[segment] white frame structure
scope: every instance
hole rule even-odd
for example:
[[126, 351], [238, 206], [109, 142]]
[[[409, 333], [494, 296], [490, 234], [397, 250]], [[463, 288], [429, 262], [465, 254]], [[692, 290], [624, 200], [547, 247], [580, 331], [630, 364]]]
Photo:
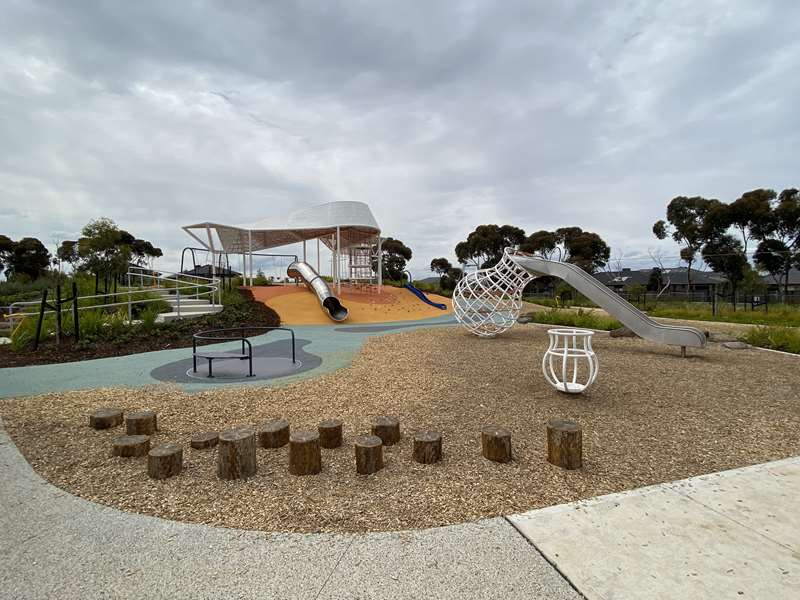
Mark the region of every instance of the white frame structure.
[[[320, 242], [331, 251], [331, 275], [338, 294], [341, 290], [342, 274], [349, 274], [349, 267], [343, 267], [342, 262], [349, 260], [349, 248], [368, 244], [377, 247], [377, 272], [375, 277], [379, 291], [382, 285], [382, 245], [381, 230], [368, 205], [362, 202], [348, 201], [338, 201], [295, 211], [282, 220], [272, 219], [244, 225], [234, 225], [206, 222], [183, 226], [184, 231], [215, 256], [220, 253], [239, 254], [247, 267], [244, 272], [246, 283], [253, 284], [253, 253], [302, 242], [303, 246], [303, 262], [307, 261], [306, 241], [317, 240], [317, 273], [321, 265], [320, 252]], [[216, 234], [219, 244], [215, 244], [212, 232]]]
[[[549, 337], [549, 346], [542, 359], [542, 369], [545, 379], [557, 390], [564, 393], [577, 394], [586, 391], [596, 380], [599, 370], [599, 361], [592, 347], [591, 342], [594, 332], [590, 330], [576, 329], [549, 329], [548, 333]], [[586, 369], [584, 373], [580, 368], [581, 361], [586, 361]], [[586, 376], [584, 381], [578, 381], [579, 372]], [[555, 361], [560, 362], [560, 368], [556, 370]]]
[[534, 278], [527, 270], [517, 264], [511, 257], [514, 252], [514, 248], [506, 248], [500, 262], [492, 268], [482, 269], [466, 275], [458, 282], [452, 297], [455, 316], [459, 323], [471, 332], [482, 337], [493, 337], [511, 328], [516, 322], [522, 307], [522, 291], [526, 284]]

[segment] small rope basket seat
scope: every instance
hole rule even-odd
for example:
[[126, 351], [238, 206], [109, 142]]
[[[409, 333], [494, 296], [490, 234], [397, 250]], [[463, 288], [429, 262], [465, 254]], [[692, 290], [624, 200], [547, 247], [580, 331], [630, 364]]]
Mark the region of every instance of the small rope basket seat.
[[458, 282], [452, 297], [455, 317], [460, 324], [474, 334], [483, 337], [492, 337], [509, 329], [515, 324], [522, 307], [522, 293], [524, 286], [534, 278], [528, 271], [517, 265], [510, 256], [517, 253], [513, 248], [506, 248], [500, 261], [493, 267], [467, 274]]

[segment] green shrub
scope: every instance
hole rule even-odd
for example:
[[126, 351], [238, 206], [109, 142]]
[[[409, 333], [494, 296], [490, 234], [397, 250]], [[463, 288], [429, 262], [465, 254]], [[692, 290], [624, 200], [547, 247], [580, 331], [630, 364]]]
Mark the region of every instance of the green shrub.
[[800, 354], [800, 332], [797, 328], [789, 327], [759, 326], [748, 330], [742, 337], [742, 340], [754, 346], [798, 354]]
[[526, 314], [535, 322], [539, 323], [563, 326], [601, 330], [609, 330], [616, 329], [622, 326], [620, 322], [612, 318], [597, 314], [593, 311], [585, 310], [581, 308], [574, 310], [549, 308], [551, 309]]
[[105, 320], [103, 312], [98, 309], [93, 310], [85, 310], [80, 312], [79, 317], [79, 328], [81, 339], [85, 341], [89, 341], [97, 339], [102, 333]]
[[138, 314], [141, 321], [142, 328], [146, 331], [150, 331], [154, 329], [156, 322], [158, 316], [162, 311], [158, 305], [155, 303], [148, 306]]

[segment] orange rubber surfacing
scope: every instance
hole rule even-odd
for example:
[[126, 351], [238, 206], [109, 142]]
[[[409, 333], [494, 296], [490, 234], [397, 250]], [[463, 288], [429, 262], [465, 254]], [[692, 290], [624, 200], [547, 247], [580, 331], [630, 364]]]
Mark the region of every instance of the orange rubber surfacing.
[[[431, 301], [447, 304], [448, 310], [440, 310], [425, 303], [409, 290], [384, 285], [380, 294], [373, 290], [365, 290], [342, 285], [342, 292], [338, 297], [349, 312], [348, 318], [340, 324], [373, 323], [426, 319], [452, 313], [451, 300], [434, 294], [427, 294]], [[256, 300], [263, 302], [278, 313], [282, 324], [293, 325], [334, 324], [315, 296], [305, 285], [282, 285], [245, 287], [251, 290]]]

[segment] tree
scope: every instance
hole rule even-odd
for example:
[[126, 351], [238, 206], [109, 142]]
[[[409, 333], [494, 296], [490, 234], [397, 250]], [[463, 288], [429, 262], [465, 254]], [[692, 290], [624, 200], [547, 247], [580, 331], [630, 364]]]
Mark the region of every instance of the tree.
[[0, 274], [6, 269], [10, 262], [13, 251], [14, 243], [10, 238], [4, 235], [0, 235]]
[[751, 268], [743, 249], [743, 244], [733, 236], [727, 233], [718, 236], [706, 243], [702, 250], [703, 260], [715, 271], [725, 275], [730, 285], [733, 301], [735, 311], [737, 287], [745, 279], [746, 271]]
[[464, 265], [470, 264], [479, 269], [489, 268], [501, 261], [505, 247], [519, 247], [525, 240], [525, 232], [520, 228], [510, 225], [500, 226], [492, 224], [488, 225], [481, 225], [468, 235], [467, 239], [457, 244], [455, 248], [455, 253], [459, 262]]
[[[382, 250], [382, 274], [385, 279], [398, 281], [402, 281], [407, 262], [412, 258], [412, 250], [405, 245], [402, 241], [390, 237], [382, 240], [381, 246]], [[377, 264], [373, 267], [377, 270]]]
[[[672, 199], [667, 207], [666, 220], [660, 220], [654, 223], [652, 230], [655, 236], [661, 240], [665, 239], [669, 236], [678, 243], [684, 245], [680, 252], [681, 259], [687, 263], [687, 280], [689, 292], [691, 290], [691, 277], [692, 265], [696, 260], [696, 256], [712, 233], [705, 220], [709, 210], [715, 210], [714, 215], [721, 216], [719, 208], [720, 201], [712, 199], [706, 199], [698, 196], [694, 197], [679, 196]], [[717, 218], [712, 229], [717, 230], [725, 220]]]
[[767, 236], [773, 225], [773, 214], [772, 205], [776, 197], [776, 191], [769, 189], [757, 189], [746, 192], [739, 198], [727, 206], [728, 218], [728, 224], [738, 230], [742, 238], [743, 250], [746, 256], [749, 241], [753, 239], [763, 239]]
[[444, 258], [436, 258], [431, 261], [430, 270], [440, 275], [440, 289], [445, 290], [453, 290], [463, 274], [462, 269], [452, 266], [448, 259]]
[[78, 251], [78, 245], [77, 241], [66, 240], [61, 242], [56, 252], [56, 256], [60, 262], [65, 262], [74, 267], [79, 260]]
[[132, 250], [130, 245], [133, 241], [133, 236], [119, 229], [112, 219], [100, 218], [88, 223], [82, 230], [82, 237], [77, 241], [78, 247], [79, 269], [95, 274], [97, 289], [97, 281], [101, 276], [106, 282], [111, 278], [126, 273], [131, 260]]
[[15, 277], [22, 275], [34, 280], [44, 274], [50, 265], [50, 253], [40, 240], [30, 237], [23, 238], [17, 242], [13, 242], [4, 236], [2, 244], [6, 249], [4, 253], [7, 272]]
[[800, 191], [790, 188], [782, 191], [773, 205], [771, 216], [761, 232], [761, 240], [755, 252], [754, 257], [757, 266], [775, 277], [778, 282], [783, 278], [784, 284], [784, 294], [788, 294], [788, 284], [789, 272], [793, 266], [800, 268]]
[[520, 246], [521, 251], [538, 253], [547, 259], [557, 256], [559, 260], [577, 265], [586, 271], [592, 273], [606, 265], [610, 257], [610, 248], [597, 233], [584, 231], [579, 227], [565, 227], [558, 229], [554, 232], [538, 231], [526, 238]]
[[646, 287], [648, 291], [660, 292], [664, 285], [662, 268], [655, 267], [651, 269]]

